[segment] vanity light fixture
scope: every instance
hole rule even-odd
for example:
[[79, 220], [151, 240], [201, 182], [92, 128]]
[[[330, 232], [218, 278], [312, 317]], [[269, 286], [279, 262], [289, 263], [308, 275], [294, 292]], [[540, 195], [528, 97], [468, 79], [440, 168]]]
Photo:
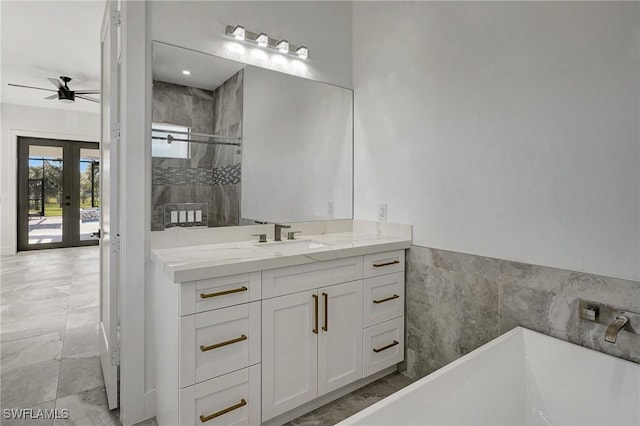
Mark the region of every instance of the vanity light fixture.
[[232, 34], [236, 40], [242, 41], [245, 40], [245, 29], [242, 25], [238, 25], [233, 29]]
[[277, 45], [278, 50], [282, 53], [288, 53], [289, 51], [289, 42], [286, 40], [282, 40], [278, 42]]
[[309, 55], [309, 49], [305, 46], [302, 45], [298, 46], [290, 44], [286, 39], [276, 39], [270, 38], [265, 32], [257, 33], [246, 30], [242, 25], [230, 26], [229, 24], [226, 28], [226, 35], [232, 37], [237, 40], [256, 43], [259, 47], [276, 49], [281, 53], [294, 55], [301, 59], [308, 59]]
[[301, 46], [297, 48], [295, 52], [301, 59], [307, 59], [308, 57], [308, 50], [306, 46]]
[[269, 43], [269, 38], [266, 33], [261, 33], [256, 37], [256, 41], [259, 46], [264, 47], [268, 47]]

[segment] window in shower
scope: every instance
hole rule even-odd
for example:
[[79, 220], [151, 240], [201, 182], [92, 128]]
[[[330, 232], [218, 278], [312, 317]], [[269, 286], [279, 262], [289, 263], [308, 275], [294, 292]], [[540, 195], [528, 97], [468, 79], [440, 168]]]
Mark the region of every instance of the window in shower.
[[190, 159], [190, 143], [178, 141], [181, 140], [190, 139], [191, 131], [190, 127], [161, 123], [152, 123], [152, 157], [186, 159]]

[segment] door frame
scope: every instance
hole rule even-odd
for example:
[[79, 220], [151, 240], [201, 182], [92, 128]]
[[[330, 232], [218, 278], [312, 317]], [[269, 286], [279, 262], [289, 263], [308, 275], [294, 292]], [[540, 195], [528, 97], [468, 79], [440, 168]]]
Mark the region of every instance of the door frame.
[[[24, 137], [28, 137], [45, 139], [64, 140], [80, 142], [92, 142], [99, 143], [99, 137], [96, 135], [84, 135], [32, 130], [22, 129], [9, 129], [9, 157], [8, 166], [12, 176], [17, 177], [18, 169], [18, 148], [19, 138]], [[18, 217], [17, 213], [18, 201], [18, 185], [16, 181], [16, 185], [10, 185], [9, 199], [8, 203], [10, 207], [7, 211], [9, 217], [5, 219], [17, 225]], [[12, 255], [18, 253], [18, 226], [13, 229], [9, 246], [3, 249], [2, 255]]]

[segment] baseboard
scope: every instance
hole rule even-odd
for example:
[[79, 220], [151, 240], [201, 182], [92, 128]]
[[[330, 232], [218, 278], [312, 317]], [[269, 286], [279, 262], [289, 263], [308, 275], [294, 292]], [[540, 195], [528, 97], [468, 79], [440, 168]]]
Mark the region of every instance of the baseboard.
[[[143, 399], [144, 409], [144, 418], [137, 419], [128, 425], [123, 422], [123, 426], [129, 426], [134, 425], [145, 420], [155, 417], [155, 389], [145, 392]], [[121, 423], [123, 418], [120, 418]]]
[[149, 391], [144, 394], [144, 411], [145, 419], [149, 418], [154, 417], [156, 413], [155, 406], [155, 388], [154, 390]]
[[16, 254], [16, 252], [15, 248], [4, 246], [5, 247], [0, 247], [0, 256], [11, 256]]
[[365, 378], [359, 380], [344, 387], [317, 398], [309, 402], [278, 416], [263, 422], [261, 426], [280, 426], [314, 410], [354, 391], [385, 376], [397, 371], [397, 366], [394, 365]]

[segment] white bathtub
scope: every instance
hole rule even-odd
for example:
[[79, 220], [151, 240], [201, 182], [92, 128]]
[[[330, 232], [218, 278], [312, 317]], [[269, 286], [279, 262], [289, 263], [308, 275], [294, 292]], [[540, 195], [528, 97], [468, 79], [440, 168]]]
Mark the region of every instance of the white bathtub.
[[497, 338], [463, 357], [381, 401], [343, 421], [339, 425], [393, 426], [408, 425], [640, 425], [640, 365], [610, 356], [519, 327]]

